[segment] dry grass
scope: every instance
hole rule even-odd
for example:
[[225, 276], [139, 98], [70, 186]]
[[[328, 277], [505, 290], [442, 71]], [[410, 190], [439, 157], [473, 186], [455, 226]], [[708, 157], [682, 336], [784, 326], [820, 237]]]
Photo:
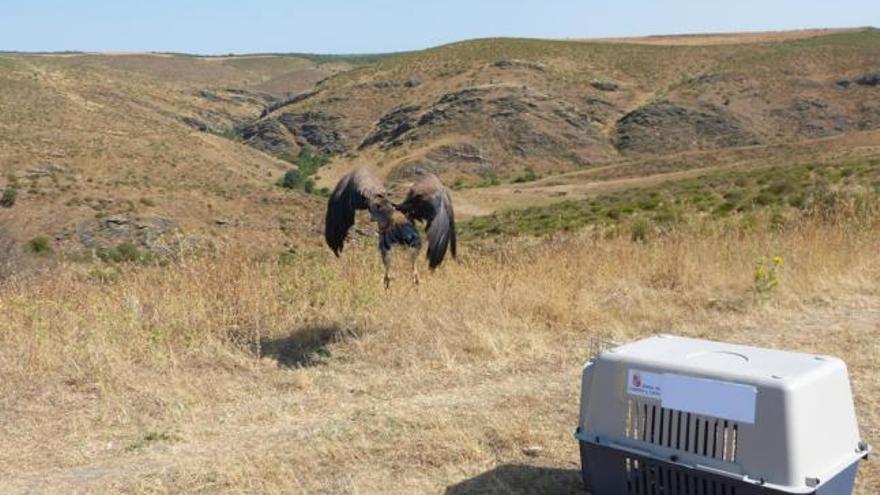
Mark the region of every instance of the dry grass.
[[807, 39], [834, 34], [859, 32], [868, 30], [871, 28], [840, 28], [836, 29], [811, 29], [759, 32], [713, 33], [682, 34], [674, 35], [661, 35], [638, 37], [610, 38], [602, 39], [587, 39], [582, 41], [608, 42], [672, 46], [705, 46], [734, 44], [767, 43]]
[[[627, 340], [660, 331], [841, 355], [850, 365], [863, 430], [877, 445], [880, 423], [877, 332], [880, 321], [880, 264], [880, 222], [805, 222], [782, 233], [759, 229], [748, 233], [711, 224], [688, 227], [649, 242], [579, 237], [465, 245], [463, 259], [430, 276], [416, 292], [402, 279], [385, 295], [372, 241], [354, 244], [340, 262], [322, 251], [305, 251], [281, 259], [252, 256], [232, 249], [158, 268], [67, 264], [41, 275], [5, 281], [0, 289], [0, 483], [6, 493], [77, 491], [87, 493], [578, 493], [577, 448], [571, 432], [576, 422], [579, 371], [593, 336]], [[769, 254], [784, 257], [779, 287], [761, 298], [752, 290], [754, 261]], [[880, 480], [879, 468], [868, 462], [861, 473], [858, 495], [869, 495]], [[541, 447], [537, 457], [525, 456], [523, 448]]]

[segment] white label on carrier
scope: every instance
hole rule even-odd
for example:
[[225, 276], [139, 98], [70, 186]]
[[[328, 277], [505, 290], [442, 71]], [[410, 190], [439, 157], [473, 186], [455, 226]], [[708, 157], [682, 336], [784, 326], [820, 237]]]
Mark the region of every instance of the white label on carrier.
[[646, 372], [638, 370], [629, 370], [628, 377], [627, 392], [632, 395], [661, 400], [662, 396], [663, 374]]
[[757, 389], [753, 386], [707, 379], [697, 378], [671, 374], [663, 374], [662, 407], [751, 424], [755, 424]]
[[756, 407], [757, 389], [753, 386], [708, 379], [690, 377], [666, 373], [654, 373], [630, 369], [628, 373], [627, 394], [658, 400], [664, 408], [735, 421], [748, 424], [754, 424]]

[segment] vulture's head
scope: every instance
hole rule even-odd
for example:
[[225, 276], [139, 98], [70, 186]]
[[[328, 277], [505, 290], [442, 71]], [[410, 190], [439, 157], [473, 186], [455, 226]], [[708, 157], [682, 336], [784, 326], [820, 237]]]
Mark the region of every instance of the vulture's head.
[[380, 222], [380, 223], [388, 221], [396, 210], [395, 204], [383, 193], [374, 196], [368, 203], [368, 207], [370, 214], [374, 221]]

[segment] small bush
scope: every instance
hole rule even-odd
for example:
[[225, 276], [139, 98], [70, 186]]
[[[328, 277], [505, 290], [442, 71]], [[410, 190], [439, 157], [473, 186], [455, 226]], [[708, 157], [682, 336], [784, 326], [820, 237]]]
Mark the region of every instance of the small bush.
[[769, 226], [775, 230], [781, 230], [785, 228], [786, 224], [786, 218], [782, 211], [778, 210], [773, 210], [771, 214], [769, 220]]
[[101, 260], [107, 262], [123, 263], [138, 262], [148, 262], [151, 258], [149, 254], [140, 250], [137, 246], [129, 242], [124, 242], [113, 248], [101, 248], [96, 251], [96, 256]]
[[142, 256], [142, 255], [137, 247], [130, 243], [123, 243], [118, 245], [116, 249], [118, 256], [121, 261], [129, 261], [127, 262], [138, 261]]
[[535, 171], [532, 167], [526, 167], [522, 175], [515, 178], [512, 182], [515, 183], [522, 183], [536, 181], [539, 177]]
[[289, 189], [302, 190], [307, 193], [312, 194], [316, 192], [314, 177], [320, 167], [326, 164], [330, 160], [326, 157], [313, 151], [309, 148], [303, 148], [294, 160], [287, 156], [285, 159], [296, 164], [298, 168], [287, 171], [279, 183], [279, 186]]
[[310, 194], [314, 193], [315, 187], [315, 183], [313, 179], [309, 178], [304, 181], [303, 185], [303, 189], [306, 193]]
[[755, 197], [754, 201], [757, 205], [764, 206], [768, 206], [777, 203], [778, 200], [777, 197], [767, 192], [761, 192]]
[[647, 239], [649, 225], [646, 219], [640, 218], [633, 223], [630, 228], [631, 232], [631, 239], [635, 242], [645, 242]]
[[291, 169], [286, 172], [283, 177], [279, 185], [284, 188], [291, 189], [300, 189], [303, 183], [303, 179], [300, 170], [296, 169]]
[[756, 262], [753, 277], [753, 289], [756, 295], [761, 296], [765, 296], [778, 287], [779, 283], [778, 271], [782, 263], [782, 256], [776, 256], [769, 260], [765, 257], [759, 258]]
[[49, 238], [45, 236], [37, 236], [26, 243], [26, 250], [30, 253], [41, 256], [48, 256], [53, 252]]
[[476, 183], [476, 187], [489, 187], [499, 185], [500, 181], [497, 175], [493, 171], [483, 176], [481, 180]]
[[0, 206], [7, 208], [11, 208], [15, 204], [17, 197], [17, 189], [11, 184], [6, 186], [0, 198]]
[[130, 452], [138, 450], [157, 442], [163, 442], [174, 441], [175, 437], [166, 432], [158, 431], [148, 431], [140, 437], [126, 446], [126, 451]]

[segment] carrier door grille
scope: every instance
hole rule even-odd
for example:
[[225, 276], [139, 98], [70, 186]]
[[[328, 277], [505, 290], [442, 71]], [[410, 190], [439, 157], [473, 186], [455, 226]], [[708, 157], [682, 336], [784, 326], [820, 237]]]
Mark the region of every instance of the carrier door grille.
[[697, 473], [672, 468], [640, 459], [627, 457], [624, 461], [625, 465], [627, 485], [627, 495], [736, 495], [736, 486], [720, 480], [707, 478]]
[[703, 416], [666, 408], [644, 401], [629, 399], [627, 408], [626, 429], [625, 434], [627, 438], [728, 462], [737, 462], [739, 426], [736, 422], [708, 416]]

